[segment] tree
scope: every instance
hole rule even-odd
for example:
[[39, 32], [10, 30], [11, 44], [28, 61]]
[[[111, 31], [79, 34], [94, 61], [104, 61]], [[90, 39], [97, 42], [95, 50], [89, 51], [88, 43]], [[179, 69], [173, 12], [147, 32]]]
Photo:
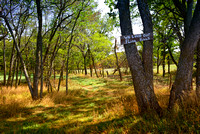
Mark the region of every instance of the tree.
[[[191, 22], [189, 26], [189, 28], [187, 31], [187, 26], [185, 26], [185, 38], [183, 43], [181, 46], [181, 52], [178, 65], [175, 81], [173, 85], [170, 93], [170, 97], [169, 104], [168, 108], [171, 109], [175, 106], [174, 105], [177, 101], [177, 100], [182, 104], [188, 99], [190, 91], [191, 91], [192, 73], [193, 71], [193, 60], [194, 52], [197, 46], [200, 36], [200, 13], [199, 15], [200, 9], [200, 0], [197, 0], [197, 2]], [[188, 19], [187, 17], [187, 21], [190, 17], [190, 14]], [[181, 5], [176, 5], [179, 6]]]
[[[30, 7], [29, 8], [30, 3], [28, 2], [25, 4], [19, 3], [15, 2], [17, 3], [11, 3], [11, 6], [10, 4], [8, 10], [5, 11], [4, 14], [1, 12], [0, 17], [4, 19], [6, 25], [12, 37], [13, 41], [13, 45], [17, 51], [17, 55], [19, 56], [21, 63], [23, 67], [24, 72], [26, 80], [28, 84], [29, 88], [32, 98], [34, 98], [33, 93], [33, 88], [31, 84], [31, 83], [27, 70], [25, 63], [20, 50], [19, 45], [20, 42], [17, 43], [16, 38], [16, 36], [15, 36], [12, 28], [7, 18], [8, 14], [10, 13], [12, 14], [12, 12], [14, 8], [17, 8], [18, 9], [17, 11], [24, 12], [20, 14], [19, 13], [19, 18], [23, 18], [23, 23], [20, 23], [21, 19], [19, 19], [17, 23], [18, 23], [18, 25], [14, 25], [14, 23], [13, 24], [13, 26], [15, 30], [19, 30], [18, 28], [20, 25], [19, 24], [22, 24], [22, 28], [21, 31], [15, 31], [15, 34], [20, 33], [19, 37], [23, 32], [24, 30], [23, 24], [25, 24], [25, 21], [26, 23], [28, 16], [29, 18], [28, 12], [27, 12]], [[11, 16], [12, 21], [13, 23], [14, 22], [14, 18], [12, 18], [12, 15]], [[20, 10], [20, 8], [22, 9], [23, 6], [25, 6], [25, 8], [23, 8], [23, 10]], [[22, 16], [22, 15], [25, 15], [24, 19]], [[16, 6], [14, 6], [12, 5], [16, 4]], [[20, 6], [18, 5], [23, 4]], [[5, 4], [7, 2], [6, 0]], [[7, 8], [6, 6], [5, 8]], [[16, 13], [16, 9], [15, 10]]]
[[122, 82], [122, 76], [119, 64], [119, 61], [117, 53], [117, 39], [115, 39], [114, 54], [115, 52], [116, 61], [117, 71], [118, 69], [120, 79]]
[[[41, 72], [41, 81], [40, 94], [40, 98], [42, 98], [43, 88], [43, 68], [42, 53], [42, 43], [43, 45], [42, 40], [42, 15], [41, 2], [40, 0], [36, 0], [37, 10], [38, 23], [38, 27], [37, 42], [36, 51], [35, 72], [34, 77], [33, 88], [35, 92], [34, 93], [34, 99], [38, 99], [38, 86], [39, 72], [39, 68]], [[40, 51], [40, 55], [41, 61], [40, 59], [41, 68], [38, 67], [40, 67], [39, 62], [39, 53]]]
[[197, 69], [196, 74], [196, 93], [199, 99], [200, 99], [200, 40], [198, 41], [197, 52], [197, 64], [196, 62], [197, 66], [196, 64]]
[[[157, 101], [153, 88], [153, 66], [152, 61], [153, 45], [153, 41], [146, 41], [148, 42], [144, 42], [143, 59], [143, 63], [140, 57], [136, 46], [135, 43], [127, 44], [124, 45], [125, 50], [127, 58], [130, 68], [134, 86], [136, 97], [140, 112], [146, 112], [150, 109], [154, 109], [156, 112], [161, 113], [161, 109]], [[121, 29], [122, 36], [131, 35], [133, 34], [130, 16], [129, 4], [129, 0], [119, 0], [117, 6], [119, 10], [120, 25]], [[142, 0], [138, 0], [138, 5], [140, 13], [140, 14], [142, 18], [144, 29], [144, 33], [153, 32], [153, 30], [151, 18], [148, 6], [146, 2]]]

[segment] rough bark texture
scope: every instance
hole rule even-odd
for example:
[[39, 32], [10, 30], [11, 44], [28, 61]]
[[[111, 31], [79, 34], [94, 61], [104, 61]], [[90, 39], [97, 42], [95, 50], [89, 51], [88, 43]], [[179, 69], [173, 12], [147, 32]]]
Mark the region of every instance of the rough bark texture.
[[38, 90], [39, 76], [40, 64], [39, 66], [40, 57], [39, 59], [40, 46], [42, 46], [42, 13], [40, 5], [40, 0], [36, 0], [37, 8], [37, 14], [39, 26], [38, 29], [37, 41], [36, 52], [35, 68], [35, 71], [33, 85], [33, 98], [34, 100], [38, 99]]
[[179, 100], [181, 102], [185, 101], [191, 89], [192, 76], [193, 68], [193, 62], [194, 50], [196, 49], [198, 41], [200, 37], [200, 0], [198, 0], [196, 6], [189, 30], [183, 43], [179, 60], [176, 76], [176, 78], [171, 90], [169, 104], [168, 108], [171, 109], [173, 108], [175, 103], [176, 103], [176, 100]]
[[[143, 49], [142, 56], [143, 63], [145, 74], [149, 83], [150, 83], [153, 89], [153, 40], [148, 40], [150, 41], [144, 41], [143, 45]], [[143, 25], [143, 28], [144, 34], [147, 33], [153, 33], [153, 26], [151, 17], [150, 12], [148, 6], [146, 2], [146, 0], [137, 0], [138, 6], [142, 21]]]
[[[153, 91], [152, 84], [153, 79], [150, 80], [146, 78], [152, 78], [151, 73], [151, 69], [146, 68], [148, 65], [144, 65], [144, 68], [140, 57], [136, 46], [135, 43], [130, 43], [132, 44], [126, 44], [124, 45], [127, 58], [130, 68], [133, 81], [134, 87], [135, 92], [137, 101], [139, 108], [139, 110], [141, 113], [146, 112], [150, 109], [154, 109], [155, 110], [159, 113], [161, 112], [161, 110], [160, 106], [159, 106], [154, 93], [151, 91]], [[133, 35], [132, 28], [130, 17], [129, 4], [129, 0], [119, 0], [118, 3], [119, 14], [120, 22], [121, 32], [123, 36], [128, 35]], [[141, 7], [144, 3], [144, 1], [142, 1], [138, 0], [138, 6], [140, 5]], [[148, 61], [145, 60], [143, 63], [146, 64]], [[146, 8], [148, 9], [146, 5], [144, 8]], [[143, 14], [144, 13], [141, 13], [141, 17]], [[148, 73], [146, 76], [145, 73]], [[149, 65], [149, 66], [153, 66], [151, 65]]]
[[199, 99], [200, 99], [200, 40], [198, 41], [197, 52], [197, 66], [196, 79], [196, 93]]
[[187, 0], [187, 5], [186, 16], [184, 18], [184, 27], [185, 35], [187, 35], [189, 31], [189, 27], [192, 19], [193, 3], [194, 3], [193, 0]]

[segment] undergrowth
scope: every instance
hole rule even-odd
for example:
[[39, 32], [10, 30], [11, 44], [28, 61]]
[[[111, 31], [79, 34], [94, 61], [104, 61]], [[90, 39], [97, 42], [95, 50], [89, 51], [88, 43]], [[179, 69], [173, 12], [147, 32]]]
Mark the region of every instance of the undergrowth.
[[52, 93], [47, 93], [45, 88], [44, 91], [45, 91], [43, 99], [32, 102], [30, 94], [26, 86], [19, 86], [18, 89], [2, 87], [0, 94], [0, 133], [132, 133], [200, 133], [200, 105], [197, 100], [193, 99], [184, 104], [184, 108], [180, 109], [177, 105], [174, 111], [168, 112], [167, 108], [169, 97], [169, 90], [167, 85], [159, 81], [155, 81], [155, 92], [158, 98], [159, 103], [163, 109], [163, 116], [161, 117], [152, 112], [147, 113], [141, 116], [139, 114], [136, 100], [131, 82], [128, 78], [121, 82], [119, 80], [107, 78], [93, 78], [82, 76], [71, 76], [69, 83], [69, 92], [66, 96], [64, 85], [64, 81], [59, 92], [57, 92], [55, 88]]

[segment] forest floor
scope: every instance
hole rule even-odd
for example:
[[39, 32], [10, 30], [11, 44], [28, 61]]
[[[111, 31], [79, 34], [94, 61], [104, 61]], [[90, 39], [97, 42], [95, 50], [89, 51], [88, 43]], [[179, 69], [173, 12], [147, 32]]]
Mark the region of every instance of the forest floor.
[[[101, 133], [200, 133], [200, 104], [194, 99], [189, 102], [185, 107], [185, 109], [180, 109], [177, 105], [173, 112], [167, 112], [167, 106], [170, 92], [169, 87], [168, 77], [164, 79], [159, 74], [154, 77], [155, 92], [158, 98], [159, 103], [163, 109], [163, 117], [160, 117], [154, 113], [148, 113], [141, 116], [138, 112], [138, 109], [130, 76], [124, 76], [123, 81], [119, 81], [117, 77], [109, 78], [92, 78], [88, 76], [78, 75], [70, 75], [69, 84], [69, 92], [67, 96], [65, 92], [64, 81], [61, 90], [58, 92], [54, 89], [52, 93], [47, 93], [46, 88], [45, 90], [43, 99], [36, 101], [32, 101], [29, 91], [26, 85], [19, 86], [18, 89], [2, 87], [0, 93], [0, 133], [57, 133], [94, 133], [92, 134]], [[51, 81], [53, 82], [58, 83], [58, 81]]]

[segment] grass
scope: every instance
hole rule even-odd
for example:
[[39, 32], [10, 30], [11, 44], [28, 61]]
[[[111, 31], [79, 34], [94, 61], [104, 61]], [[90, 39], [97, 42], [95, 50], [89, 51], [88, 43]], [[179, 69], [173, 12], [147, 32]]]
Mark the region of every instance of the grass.
[[158, 97], [159, 103], [164, 110], [164, 114], [162, 118], [159, 118], [156, 114], [150, 113], [140, 116], [138, 112], [138, 109], [130, 76], [124, 76], [124, 80], [122, 82], [115, 78], [92, 78], [88, 76], [78, 75], [70, 75], [69, 84], [69, 94], [65, 95], [64, 80], [62, 84], [60, 92], [53, 91], [53, 93], [46, 93], [46, 89], [44, 89], [45, 93], [43, 100], [33, 101], [32, 102], [30, 94], [26, 85], [19, 86], [18, 89], [2, 87], [0, 93], [0, 133], [68, 133], [108, 133], [112, 134], [117, 133], [200, 133], [200, 105], [196, 100], [192, 100], [186, 105], [185, 110], [181, 110], [177, 105], [173, 113], [169, 113], [166, 109], [169, 97], [169, 91], [167, 82], [167, 79], [157, 75], [154, 81], [155, 85], [155, 91]]

